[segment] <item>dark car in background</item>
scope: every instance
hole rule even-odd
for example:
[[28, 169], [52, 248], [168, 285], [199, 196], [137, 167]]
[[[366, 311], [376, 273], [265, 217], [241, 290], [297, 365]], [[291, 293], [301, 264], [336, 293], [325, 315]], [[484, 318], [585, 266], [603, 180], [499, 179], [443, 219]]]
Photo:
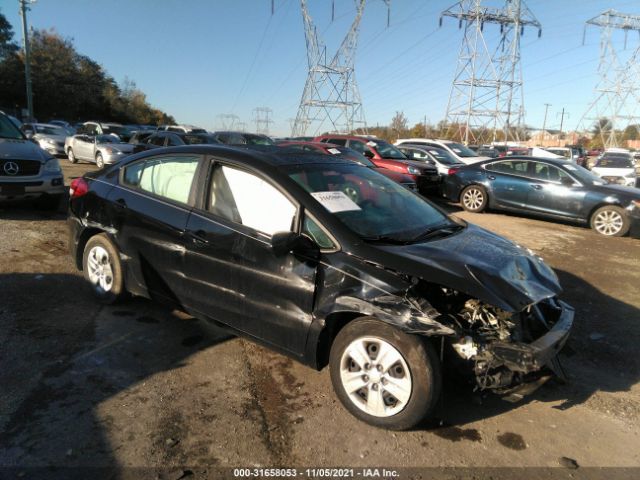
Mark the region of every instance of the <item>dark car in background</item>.
[[418, 187], [419, 192], [425, 194], [439, 193], [440, 177], [436, 168], [423, 162], [408, 159], [398, 148], [381, 139], [354, 135], [340, 135], [328, 134], [315, 137], [314, 142], [330, 143], [335, 145], [344, 146], [354, 150], [368, 158], [378, 167], [391, 170], [411, 176]]
[[146, 136], [133, 146], [133, 152], [136, 153], [156, 148], [163, 147], [202, 144], [219, 144], [218, 140], [211, 134], [162, 131], [156, 131], [151, 134]]
[[119, 123], [110, 123], [93, 121], [89, 121], [81, 124], [76, 130], [76, 134], [80, 135], [80, 134], [92, 136], [101, 135], [114, 135], [124, 142], [128, 142], [132, 135], [134, 130]]
[[212, 135], [219, 143], [224, 144], [238, 146], [264, 146], [275, 145], [275, 142], [267, 135], [242, 132], [232, 131], [215, 131]]
[[485, 161], [461, 168], [445, 179], [444, 190], [446, 198], [454, 202], [460, 202], [464, 209], [473, 212], [481, 212], [489, 208], [505, 210], [558, 219], [568, 220], [590, 225], [596, 232], [608, 236], [622, 236], [631, 231], [634, 236], [640, 235], [640, 189], [611, 184], [584, 168], [566, 160], [561, 160], [527, 157], [511, 157], [507, 159]]
[[[442, 359], [452, 356], [472, 375], [479, 390], [499, 391], [523, 385], [556, 365], [556, 355], [567, 339], [573, 320], [573, 309], [556, 298], [561, 289], [556, 275], [538, 256], [508, 240], [448, 215], [425, 199], [371, 169], [340, 158], [271, 149], [269, 153], [242, 148], [187, 146], [140, 153], [100, 172], [92, 172], [71, 182], [69, 216], [71, 256], [102, 302], [115, 302], [127, 292], [172, 304], [198, 318], [213, 321], [317, 369], [330, 365], [331, 380], [337, 397], [354, 416], [372, 425], [393, 429], [409, 429], [433, 412], [441, 391]], [[352, 177], [372, 187], [356, 202], [342, 192]]]
[[[278, 146], [289, 150], [310, 153], [318, 153], [326, 155], [338, 155], [342, 158], [356, 162], [362, 165], [373, 169], [408, 188], [413, 190], [417, 190], [417, 186], [412, 177], [384, 168], [378, 167], [366, 157], [359, 153], [347, 147], [320, 142], [300, 141], [286, 141], [277, 144]], [[351, 196], [359, 196], [360, 186], [355, 189], [350, 189]]]
[[407, 144], [402, 144], [397, 147], [410, 159], [427, 163], [436, 167], [441, 177], [448, 175], [450, 169], [465, 166], [459, 160], [443, 148], [430, 146]]

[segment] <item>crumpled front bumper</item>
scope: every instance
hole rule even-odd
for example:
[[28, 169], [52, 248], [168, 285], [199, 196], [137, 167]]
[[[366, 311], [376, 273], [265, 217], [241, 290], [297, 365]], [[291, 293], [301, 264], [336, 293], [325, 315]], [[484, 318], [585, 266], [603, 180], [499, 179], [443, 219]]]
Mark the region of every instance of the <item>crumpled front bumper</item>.
[[488, 346], [487, 351], [500, 363], [513, 372], [525, 374], [541, 370], [546, 365], [558, 354], [568, 339], [573, 323], [575, 309], [562, 301], [558, 301], [561, 311], [559, 318], [549, 331], [544, 335], [531, 343], [494, 343]]

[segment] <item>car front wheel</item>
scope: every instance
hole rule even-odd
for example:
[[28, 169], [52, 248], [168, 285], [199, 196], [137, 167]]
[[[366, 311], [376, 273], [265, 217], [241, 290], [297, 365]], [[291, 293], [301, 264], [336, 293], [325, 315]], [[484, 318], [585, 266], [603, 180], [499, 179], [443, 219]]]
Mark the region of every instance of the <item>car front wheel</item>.
[[101, 153], [98, 153], [96, 156], [96, 166], [101, 169], [104, 167], [104, 160]]
[[413, 427], [429, 416], [438, 401], [441, 385], [440, 366], [432, 346], [422, 338], [404, 333], [389, 325], [371, 318], [360, 318], [351, 322], [340, 331], [332, 346], [330, 354], [330, 369], [332, 384], [337, 396], [348, 411], [359, 419], [374, 426], [395, 430], [405, 430]]
[[607, 236], [623, 236], [629, 231], [630, 225], [629, 221], [624, 210], [620, 207], [612, 205], [607, 205], [596, 210], [591, 217], [590, 226], [598, 233]]
[[101, 302], [107, 304], [115, 303], [125, 295], [122, 267], [119, 254], [117, 248], [105, 234], [98, 234], [89, 239], [84, 249], [83, 258], [83, 272], [86, 279], [91, 285], [94, 293]]
[[488, 197], [484, 187], [477, 185], [471, 185], [464, 189], [461, 194], [460, 201], [464, 209], [470, 212], [477, 213], [482, 212], [486, 208], [488, 201]]

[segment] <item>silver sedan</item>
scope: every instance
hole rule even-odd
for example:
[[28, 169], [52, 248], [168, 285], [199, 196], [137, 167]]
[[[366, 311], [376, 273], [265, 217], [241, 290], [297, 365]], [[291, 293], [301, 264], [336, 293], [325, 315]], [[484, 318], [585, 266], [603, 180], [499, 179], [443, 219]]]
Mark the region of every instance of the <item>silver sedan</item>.
[[65, 144], [65, 152], [70, 162], [75, 163], [80, 160], [94, 162], [101, 169], [105, 165], [115, 163], [133, 151], [133, 145], [128, 143], [122, 142], [116, 135], [98, 135], [94, 136], [81, 134], [67, 137]]

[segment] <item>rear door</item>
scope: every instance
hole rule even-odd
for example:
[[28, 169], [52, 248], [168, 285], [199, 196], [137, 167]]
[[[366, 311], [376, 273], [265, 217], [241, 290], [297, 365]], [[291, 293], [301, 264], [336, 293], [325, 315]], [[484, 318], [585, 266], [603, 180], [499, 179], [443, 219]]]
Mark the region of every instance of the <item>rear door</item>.
[[497, 206], [522, 209], [526, 207], [529, 190], [532, 188], [530, 180], [527, 175], [528, 166], [529, 162], [525, 160], [509, 160], [493, 162], [485, 165], [486, 177], [491, 190], [490, 195]]
[[212, 161], [208, 193], [202, 206], [190, 216], [187, 228], [187, 251], [185, 277], [191, 295], [190, 302], [192, 308], [207, 316], [229, 325], [276, 347], [298, 355], [304, 351], [306, 333], [311, 323], [315, 286], [316, 266], [290, 255], [277, 256], [272, 252], [270, 236], [275, 232], [296, 230], [298, 221], [299, 206], [274, 183], [258, 172], [234, 165]]
[[108, 194], [109, 204], [114, 210], [116, 237], [119, 246], [128, 264], [128, 281], [146, 286], [151, 296], [182, 304], [186, 293], [183, 271], [184, 263], [184, 233], [195, 196], [194, 180], [198, 174], [201, 156], [192, 154], [172, 154], [152, 157], [128, 164], [120, 172], [119, 185]]

